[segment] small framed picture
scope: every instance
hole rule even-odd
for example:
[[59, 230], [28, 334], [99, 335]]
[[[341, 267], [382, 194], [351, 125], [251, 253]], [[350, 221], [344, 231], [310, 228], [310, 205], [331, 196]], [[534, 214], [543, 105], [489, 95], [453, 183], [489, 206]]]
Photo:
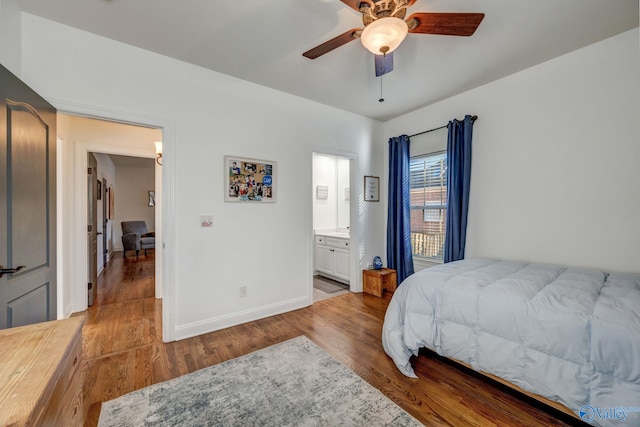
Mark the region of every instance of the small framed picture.
[[379, 202], [379, 177], [373, 176], [364, 176], [364, 200], [368, 201]]
[[97, 200], [101, 200], [102, 198], [102, 182], [99, 180], [97, 180], [97, 190], [96, 194], [97, 196]]
[[318, 185], [316, 188], [316, 198], [320, 200], [327, 200], [328, 198], [329, 187], [325, 185]]

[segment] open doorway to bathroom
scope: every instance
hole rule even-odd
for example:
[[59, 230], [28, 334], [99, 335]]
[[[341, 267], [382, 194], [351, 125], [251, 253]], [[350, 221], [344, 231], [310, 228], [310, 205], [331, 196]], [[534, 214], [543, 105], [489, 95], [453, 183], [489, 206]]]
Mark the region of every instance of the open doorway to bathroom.
[[334, 155], [318, 153], [313, 153], [313, 225], [314, 235], [313, 252], [314, 256], [313, 281], [314, 302], [348, 293], [350, 288], [351, 266], [351, 226], [350, 222], [351, 212], [351, 159]]

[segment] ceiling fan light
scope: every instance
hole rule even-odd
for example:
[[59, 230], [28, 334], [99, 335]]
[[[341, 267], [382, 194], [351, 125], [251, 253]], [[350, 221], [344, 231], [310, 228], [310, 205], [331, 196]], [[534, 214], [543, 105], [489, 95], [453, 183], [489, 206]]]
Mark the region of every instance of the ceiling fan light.
[[371, 52], [377, 55], [393, 52], [402, 42], [406, 37], [408, 33], [408, 26], [403, 20], [395, 17], [384, 17], [376, 20], [365, 27], [360, 38], [363, 45]]

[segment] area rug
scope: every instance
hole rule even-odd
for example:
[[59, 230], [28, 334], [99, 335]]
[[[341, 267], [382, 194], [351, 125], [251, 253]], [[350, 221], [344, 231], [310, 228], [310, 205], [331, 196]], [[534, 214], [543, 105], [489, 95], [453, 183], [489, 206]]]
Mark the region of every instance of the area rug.
[[144, 388], [103, 403], [98, 425], [102, 427], [113, 426], [376, 426], [422, 426], [418, 421], [307, 338], [301, 336], [217, 365], [212, 366], [172, 380]]
[[325, 278], [321, 276], [314, 276], [313, 283], [314, 288], [318, 289], [326, 293], [333, 293], [349, 289], [348, 285]]

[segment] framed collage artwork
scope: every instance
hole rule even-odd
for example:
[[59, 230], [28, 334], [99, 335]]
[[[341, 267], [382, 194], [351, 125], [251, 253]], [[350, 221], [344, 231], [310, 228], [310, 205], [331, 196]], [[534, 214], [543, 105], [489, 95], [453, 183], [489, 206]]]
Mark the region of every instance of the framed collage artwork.
[[276, 187], [277, 181], [276, 174], [277, 164], [273, 161], [253, 159], [229, 156], [224, 156], [224, 186], [225, 202], [254, 202], [263, 203], [276, 201]]

